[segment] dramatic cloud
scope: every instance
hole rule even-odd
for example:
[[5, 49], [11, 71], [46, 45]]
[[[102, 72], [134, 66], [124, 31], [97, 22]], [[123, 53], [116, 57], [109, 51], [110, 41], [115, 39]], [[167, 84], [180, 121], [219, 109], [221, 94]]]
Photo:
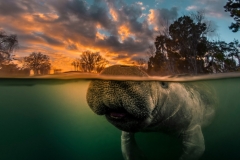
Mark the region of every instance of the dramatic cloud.
[[[144, 58], [146, 55], [146, 50], [154, 41], [155, 36], [165, 29], [173, 20], [177, 19], [179, 10], [179, 4], [183, 4], [184, 7], [181, 9], [194, 11], [201, 7], [205, 8], [209, 16], [220, 16], [224, 15], [224, 11], [218, 10], [226, 3], [225, 0], [209, 0], [195, 1], [185, 0], [175, 1], [157, 0], [149, 2], [145, 0], [139, 1], [113, 0], [95, 0], [90, 4], [88, 1], [82, 0], [0, 0], [0, 28], [11, 34], [17, 34], [20, 46], [16, 54], [19, 57], [26, 56], [33, 52], [41, 52], [50, 56], [55, 67], [69, 69], [72, 67], [70, 62], [81, 54], [81, 52], [87, 50], [99, 52], [112, 63], [131, 63], [138, 58]], [[161, 9], [155, 8], [156, 3]], [[167, 8], [164, 4], [168, 4]]]
[[[135, 54], [143, 55], [147, 48], [150, 44], [154, 37], [153, 32], [150, 28], [147, 19], [139, 20], [143, 15], [142, 11], [146, 9], [140, 1], [129, 5], [120, 0], [95, 0], [93, 4], [89, 4], [85, 1], [81, 0], [33, 0], [29, 1], [25, 0], [13, 1], [0, 0], [0, 8], [1, 20], [0, 24], [5, 31], [17, 34], [19, 38], [20, 45], [19, 54], [26, 55], [32, 48], [32, 51], [41, 51], [53, 57], [52, 53], [64, 54], [72, 58], [76, 57], [82, 51], [87, 50], [98, 51], [103, 54], [118, 54], [118, 58], [130, 58]], [[116, 59], [116, 56], [112, 58], [113, 64]], [[54, 58], [55, 62], [58, 58]], [[108, 58], [111, 62], [111, 57]]]

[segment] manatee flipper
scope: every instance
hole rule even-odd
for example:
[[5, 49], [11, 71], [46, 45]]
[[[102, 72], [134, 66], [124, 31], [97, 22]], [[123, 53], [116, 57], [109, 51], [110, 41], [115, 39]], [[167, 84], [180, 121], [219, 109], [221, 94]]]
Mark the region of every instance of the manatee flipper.
[[184, 132], [183, 136], [182, 134], [183, 149], [183, 153], [181, 157], [180, 156], [180, 160], [198, 160], [204, 152], [205, 148], [204, 139], [202, 132], [201, 127], [200, 125], [195, 125], [195, 126]]
[[135, 140], [134, 135], [134, 133], [131, 133], [122, 131], [121, 140], [121, 147], [123, 156], [125, 160], [146, 160], [146, 158], [142, 152], [138, 147]]

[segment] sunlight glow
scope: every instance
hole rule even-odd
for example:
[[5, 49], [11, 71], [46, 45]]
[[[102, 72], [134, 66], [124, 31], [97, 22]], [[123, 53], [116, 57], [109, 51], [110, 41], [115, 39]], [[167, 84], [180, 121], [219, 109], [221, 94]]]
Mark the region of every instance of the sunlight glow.
[[118, 15], [116, 11], [112, 8], [109, 9], [110, 14], [114, 21], [117, 21], [118, 19]]

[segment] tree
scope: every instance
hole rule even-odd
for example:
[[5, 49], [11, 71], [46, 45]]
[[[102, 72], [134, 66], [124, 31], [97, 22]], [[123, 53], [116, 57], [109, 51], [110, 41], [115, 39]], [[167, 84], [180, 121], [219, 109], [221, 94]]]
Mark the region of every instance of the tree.
[[95, 66], [95, 70], [98, 74], [99, 73], [110, 63], [108, 61], [99, 55]]
[[239, 56], [240, 52], [240, 48], [239, 41], [235, 39], [234, 39], [232, 43], [231, 41], [228, 45], [228, 49], [227, 47], [228, 51], [228, 56], [232, 58], [232, 61], [234, 57], [237, 58], [239, 66], [240, 66], [240, 57]]
[[214, 35], [217, 29], [217, 28], [216, 24], [212, 21], [206, 19], [205, 12], [207, 12], [203, 9], [201, 10], [200, 10], [196, 12], [191, 12], [190, 15], [189, 15], [194, 22], [195, 23], [204, 23], [206, 26], [206, 28], [203, 34], [204, 35], [208, 37], [209, 35], [209, 37]]
[[2, 76], [29, 76], [30, 72], [30, 70], [26, 68], [20, 68], [16, 65], [18, 64], [11, 63], [7, 63], [9, 64], [3, 64], [1, 65], [0, 74]]
[[76, 71], [80, 71], [81, 70], [80, 65], [80, 60], [81, 59], [77, 58], [70, 64], [74, 66], [74, 70]]
[[16, 47], [17, 47], [18, 43], [17, 36], [15, 35], [7, 35], [4, 31], [0, 31], [0, 65], [4, 63], [6, 64], [6, 63], [10, 62], [11, 58], [11, 54]]
[[200, 13], [192, 14], [193, 19], [189, 16], [183, 16], [177, 19], [174, 23], [169, 26], [169, 30], [168, 34], [162, 34], [156, 37], [155, 42], [155, 51], [153, 55], [153, 49], [149, 50], [151, 54], [149, 54], [148, 69], [148, 74], [158, 74], [162, 75], [175, 74], [189, 74], [210, 73], [224, 72], [235, 71], [239, 68], [240, 64], [240, 56], [239, 43], [236, 39], [233, 42], [227, 43], [223, 41], [209, 41], [207, 37], [209, 31], [214, 33], [215, 29], [208, 28], [204, 20], [204, 16]]
[[227, 50], [227, 43], [223, 41], [211, 41], [213, 42], [208, 41], [207, 44], [207, 51], [205, 55], [205, 69], [210, 73], [224, 72], [225, 71], [224, 62], [226, 58], [226, 56], [225, 54]]
[[12, 62], [14, 54], [13, 56], [12, 52], [15, 51], [13, 50], [17, 48], [18, 44], [17, 36], [13, 34], [8, 35], [2, 30], [0, 30], [0, 73], [1, 75], [10, 76], [15, 76], [17, 75], [24, 76], [22, 75], [27, 76], [29, 75], [29, 70], [21, 68], [19, 68], [17, 64], [15, 64]]
[[227, 72], [232, 71], [236, 71], [238, 67], [236, 62], [238, 61], [238, 65], [239, 63], [239, 52], [240, 54], [238, 42], [237, 40], [232, 41], [234, 42], [227, 43], [223, 41], [207, 41], [206, 46], [207, 46], [205, 56], [204, 54], [205, 59], [205, 63], [204, 68], [210, 73]]
[[34, 75], [43, 74], [48, 74], [49, 71], [51, 67], [50, 59], [49, 56], [45, 55], [40, 52], [39, 53], [33, 52], [33, 53], [26, 57], [24, 57], [24, 67], [27, 68], [32, 69], [34, 71]]
[[189, 72], [193, 74], [197, 74], [201, 69], [198, 63], [202, 63], [201, 60], [205, 52], [205, 46], [206, 38], [204, 33], [206, 29], [206, 25], [207, 24], [198, 22], [196, 23], [188, 16], [185, 16], [181, 17], [176, 21], [169, 27], [169, 33], [172, 39], [175, 43], [175, 46], [181, 56], [182, 59], [186, 60], [187, 66], [189, 70]]
[[95, 72], [100, 73], [106, 66], [109, 62], [101, 56], [98, 52], [84, 51], [80, 56], [79, 63], [81, 67], [84, 72]]
[[[240, 51], [239, 48], [239, 44], [238, 40], [234, 39], [233, 42], [227, 43], [225, 43], [224, 48], [225, 53], [226, 57], [224, 61], [224, 67], [225, 71], [236, 71], [238, 69], [239, 65], [239, 55]], [[237, 64], [238, 61], [238, 66]]]
[[157, 36], [155, 40], [155, 44], [156, 52], [155, 56], [150, 57], [148, 65], [149, 69], [154, 68], [155, 71], [161, 72], [161, 74], [176, 74], [185, 73], [196, 74], [200, 72], [204, 72], [203, 65], [203, 58], [206, 51], [206, 36], [205, 38], [206, 25], [205, 23], [195, 22], [188, 16], [183, 16], [174, 21], [174, 23], [169, 26], [169, 33]]
[[170, 55], [172, 52], [173, 51], [170, 45], [171, 41], [170, 37], [165, 34], [164, 35], [160, 35], [156, 37], [155, 42], [155, 51], [152, 47], [148, 49], [150, 54], [149, 55], [148, 68], [147, 70], [149, 74], [155, 74], [162, 75], [171, 74], [175, 74], [173, 70], [172, 69], [173, 66], [169, 67], [171, 62], [170, 61], [174, 59], [170, 59]]
[[224, 7], [225, 8], [225, 12], [230, 12], [230, 16], [233, 17], [234, 21], [235, 19], [235, 23], [232, 23], [230, 27], [229, 25], [229, 29], [231, 29], [233, 33], [234, 32], [238, 32], [238, 31], [240, 27], [240, 0], [228, 0], [228, 1]]

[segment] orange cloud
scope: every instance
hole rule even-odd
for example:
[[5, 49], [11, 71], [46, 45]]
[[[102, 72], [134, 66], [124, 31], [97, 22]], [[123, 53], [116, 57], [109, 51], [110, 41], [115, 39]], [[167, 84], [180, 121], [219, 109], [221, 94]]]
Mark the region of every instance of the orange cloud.
[[99, 24], [95, 27], [97, 28], [96, 37], [98, 39], [103, 40], [107, 37], [105, 35], [99, 32], [99, 30], [103, 29], [102, 28], [100, 24]]
[[150, 9], [149, 12], [148, 16], [148, 20], [149, 24], [151, 24], [152, 25], [154, 30], [157, 31], [161, 30], [160, 29], [159, 25], [158, 24], [159, 13], [155, 10], [154, 9]]
[[109, 8], [109, 11], [111, 16], [114, 21], [117, 21], [118, 19], [118, 15], [116, 11], [115, 12], [114, 8], [110, 7], [112, 8]]
[[122, 25], [118, 28], [118, 32], [120, 36], [122, 41], [126, 39], [128, 37], [132, 35], [133, 35], [130, 31], [128, 26], [124, 24]]
[[[20, 0], [15, 8], [20, 6], [20, 14], [3, 15], [0, 16], [0, 24], [3, 29], [10, 34], [14, 33], [17, 34], [19, 42], [19, 48], [15, 53], [18, 58], [27, 56], [33, 52], [40, 52], [48, 55], [51, 57], [52, 67], [66, 71], [72, 69], [71, 62], [76, 58], [78, 58], [82, 51], [89, 50], [93, 52], [98, 52], [112, 64], [132, 64], [133, 53], [139, 53], [140, 56], [148, 44], [148, 35], [144, 35], [145, 31], [138, 31], [133, 28], [144, 28], [142, 27], [133, 25], [142, 25], [142, 23], [138, 23], [130, 22], [130, 17], [134, 17], [137, 12], [136, 10], [128, 14], [123, 12], [127, 10], [115, 8], [117, 6], [109, 4], [109, 9], [104, 10], [100, 7], [95, 10], [90, 10], [89, 8], [81, 4], [81, 1], [71, 1], [63, 0], [58, 2], [52, 1], [46, 1], [41, 7], [39, 3], [32, 4], [26, 7]], [[79, 3], [76, 5], [65, 5], [65, 3]], [[77, 6], [82, 6], [84, 10], [78, 10]], [[102, 10], [97, 14], [94, 12], [99, 10]], [[141, 7], [142, 3], [138, 3], [139, 7]], [[137, 40], [137, 34], [141, 36]], [[127, 39], [130, 37], [135, 37], [132, 39]], [[105, 20], [107, 16], [109, 19]], [[123, 5], [122, 7], [128, 7]], [[86, 9], [86, 14], [84, 9]]]

